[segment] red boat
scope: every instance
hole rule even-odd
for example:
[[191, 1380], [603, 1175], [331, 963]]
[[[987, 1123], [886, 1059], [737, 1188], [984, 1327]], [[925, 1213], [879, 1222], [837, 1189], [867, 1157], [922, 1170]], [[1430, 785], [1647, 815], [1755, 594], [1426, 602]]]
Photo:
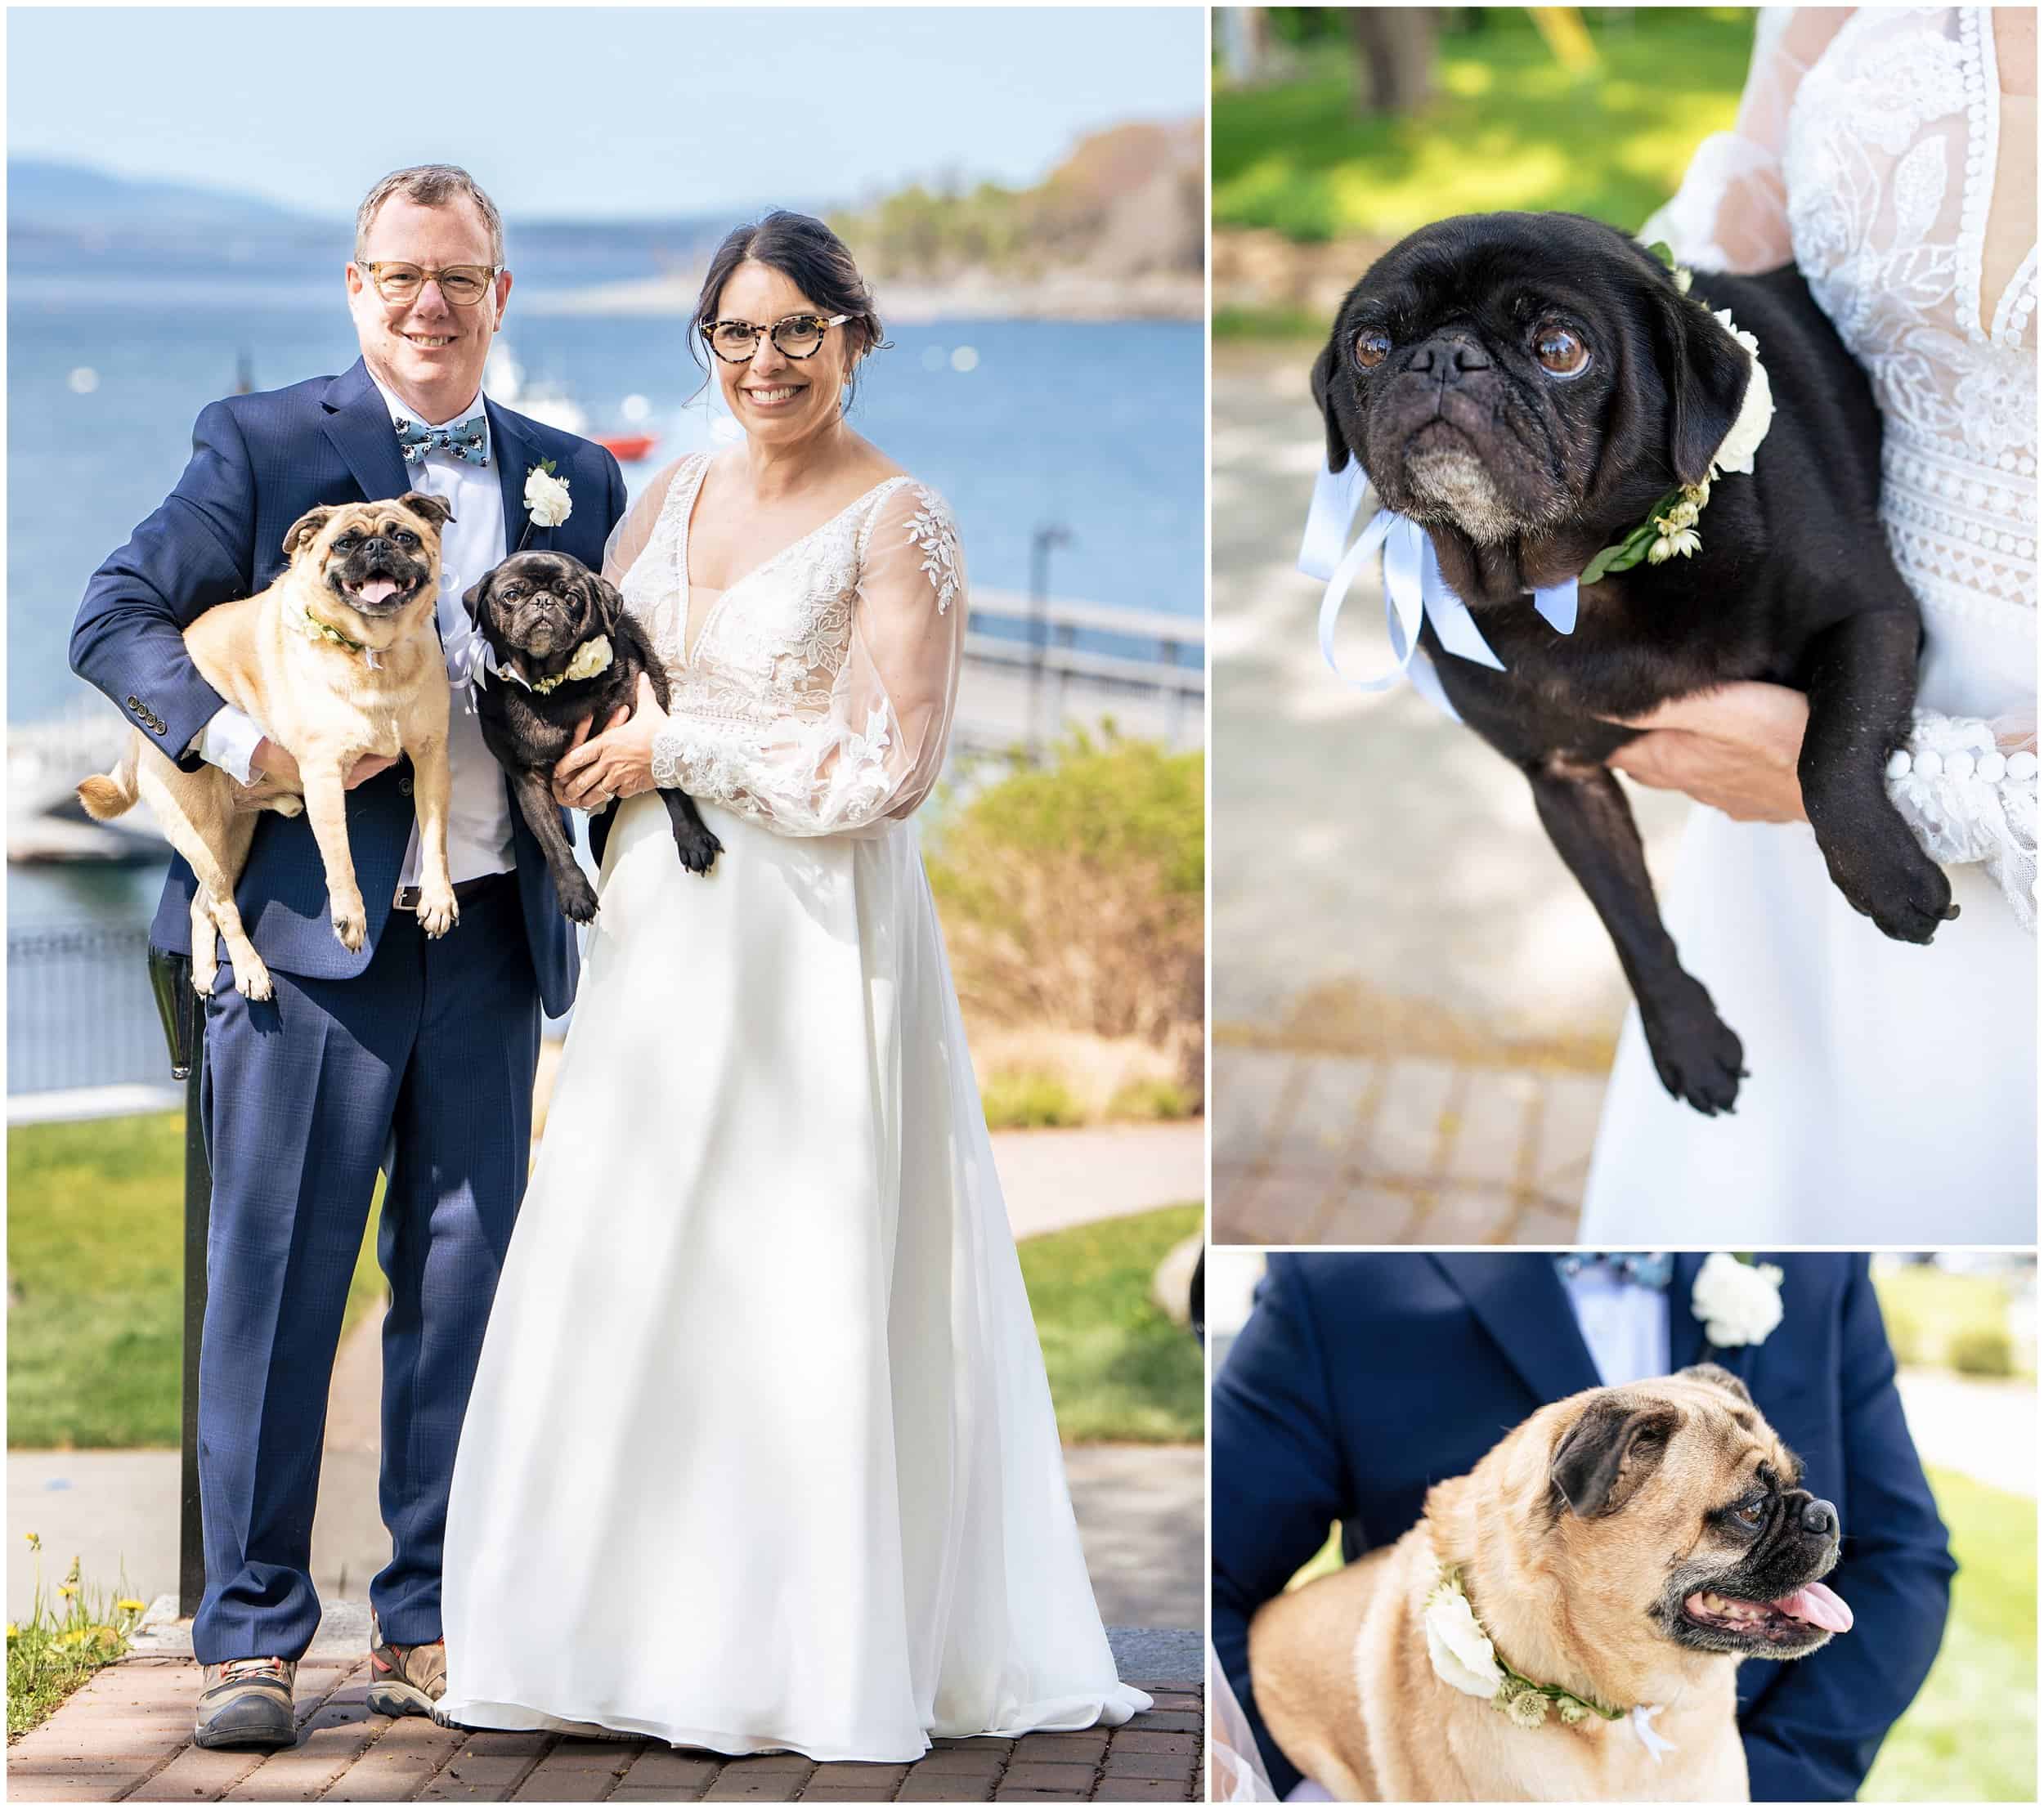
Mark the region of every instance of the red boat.
[[595, 442], [612, 452], [622, 464], [630, 464], [646, 459], [657, 442], [656, 435], [639, 432], [618, 432], [593, 435]]

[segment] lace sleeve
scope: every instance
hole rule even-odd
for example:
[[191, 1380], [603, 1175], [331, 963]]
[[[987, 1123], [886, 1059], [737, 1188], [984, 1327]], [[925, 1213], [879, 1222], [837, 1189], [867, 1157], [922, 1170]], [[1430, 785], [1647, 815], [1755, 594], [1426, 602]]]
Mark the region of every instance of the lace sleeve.
[[862, 529], [849, 647], [823, 714], [786, 716], [763, 737], [756, 728], [679, 715], [654, 740], [653, 778], [800, 836], [879, 832], [889, 821], [908, 816], [926, 796], [944, 765], [963, 647], [967, 613], [965, 568], [949, 508], [934, 493], [911, 481], [889, 491]]
[[1851, 15], [1852, 9], [1767, 8], [1760, 16], [1750, 71], [1733, 128], [1707, 137], [1696, 150], [1679, 192], [1640, 230], [1642, 240], [1668, 242], [1679, 261], [1708, 270], [1738, 273], [1768, 271], [1793, 261], [1781, 159], [1791, 110], [1803, 77]]
[[2035, 723], [1954, 717], [1919, 709], [1909, 745], [1892, 755], [1888, 771], [1889, 794], [1932, 857], [1946, 866], [1979, 862], [1998, 884], [2020, 923], [2034, 931], [2037, 916], [2037, 760]]
[[612, 530], [604, 549], [601, 575], [612, 584], [620, 584], [648, 544], [675, 477], [695, 454], [691, 454], [677, 460], [656, 474], [639, 496]]

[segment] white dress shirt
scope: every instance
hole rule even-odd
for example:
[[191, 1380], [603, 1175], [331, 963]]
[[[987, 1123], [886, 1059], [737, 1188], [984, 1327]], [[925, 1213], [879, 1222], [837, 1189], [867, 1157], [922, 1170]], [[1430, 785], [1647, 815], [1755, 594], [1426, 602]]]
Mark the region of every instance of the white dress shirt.
[[1562, 1278], [1574, 1314], [1604, 1386], [1616, 1386], [1669, 1373], [1672, 1359], [1669, 1292], [1625, 1280], [1601, 1263]]
[[[453, 676], [454, 655], [467, 643], [472, 627], [461, 599], [465, 590], [506, 556], [506, 533], [499, 472], [494, 461], [479, 467], [437, 448], [407, 469], [410, 488], [446, 500], [454, 517], [443, 526], [437, 623]], [[501, 768], [485, 745], [465, 687], [456, 688], [451, 702], [449, 741], [450, 795], [447, 839], [450, 876], [455, 883], [512, 870], [515, 864], [509, 804]], [[251, 781], [253, 755], [264, 729], [238, 709], [227, 705], [208, 722], [197, 744], [200, 756], [246, 783]], [[400, 876], [400, 889], [419, 883], [423, 862], [416, 822]], [[416, 421], [419, 414], [376, 381], [393, 421]], [[480, 391], [472, 402], [444, 423], [425, 423], [427, 427], [450, 427], [482, 409]]]

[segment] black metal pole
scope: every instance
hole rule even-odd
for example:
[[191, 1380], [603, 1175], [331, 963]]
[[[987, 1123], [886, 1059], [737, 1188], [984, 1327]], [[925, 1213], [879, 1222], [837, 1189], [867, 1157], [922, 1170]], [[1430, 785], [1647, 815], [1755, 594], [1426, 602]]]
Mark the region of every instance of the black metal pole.
[[179, 1613], [182, 1619], [195, 1616], [204, 1590], [204, 1546], [198, 1467], [198, 1420], [200, 1343], [206, 1305], [211, 1174], [205, 1141], [200, 1088], [204, 1066], [204, 1007], [191, 987], [190, 958], [150, 948], [147, 965], [170, 1056], [173, 1077], [186, 1081], [184, 1303], [182, 1394]]
[[207, 1256], [209, 1230], [211, 1172], [204, 1139], [200, 1095], [204, 1023], [203, 1010], [188, 985], [185, 993], [191, 1004], [191, 1071], [186, 1081], [185, 1159], [184, 1332], [182, 1374], [182, 1438], [179, 1617], [195, 1616], [204, 1590], [205, 1578], [198, 1457], [200, 1341], [207, 1300]]

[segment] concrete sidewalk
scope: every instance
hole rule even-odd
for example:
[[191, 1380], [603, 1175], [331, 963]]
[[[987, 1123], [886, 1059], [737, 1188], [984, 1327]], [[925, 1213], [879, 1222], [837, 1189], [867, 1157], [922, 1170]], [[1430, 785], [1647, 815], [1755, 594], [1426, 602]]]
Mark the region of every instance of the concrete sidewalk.
[[734, 1758], [643, 1740], [590, 1740], [539, 1734], [465, 1733], [415, 1717], [392, 1722], [366, 1711], [366, 1655], [315, 1649], [298, 1674], [298, 1744], [276, 1754], [200, 1751], [189, 1744], [198, 1677], [188, 1659], [137, 1656], [109, 1668], [7, 1753], [7, 1793], [13, 1800], [51, 1802], [681, 1802], [740, 1800], [782, 1802], [1195, 1801], [1204, 1792], [1204, 1696], [1198, 1677], [1198, 1636], [1186, 1636], [1182, 1679], [1141, 1682], [1157, 1705], [1119, 1729], [939, 1741], [916, 1764], [817, 1763], [793, 1754]]
[[[1293, 564], [1325, 436], [1306, 378], [1316, 346], [1220, 346], [1213, 356], [1213, 909], [1214, 1235], [1217, 1240], [1452, 1243], [1571, 1241], [1601, 1088], [1628, 996], [1609, 938], [1540, 829], [1524, 780], [1507, 762], [1404, 684], [1366, 696], [1345, 687], [1322, 664], [1315, 625], [1322, 588]], [[1374, 674], [1391, 662], [1375, 574], [1353, 586], [1336, 643], [1346, 671]], [[1664, 869], [1688, 801], [1629, 789], [1652, 865]]]

